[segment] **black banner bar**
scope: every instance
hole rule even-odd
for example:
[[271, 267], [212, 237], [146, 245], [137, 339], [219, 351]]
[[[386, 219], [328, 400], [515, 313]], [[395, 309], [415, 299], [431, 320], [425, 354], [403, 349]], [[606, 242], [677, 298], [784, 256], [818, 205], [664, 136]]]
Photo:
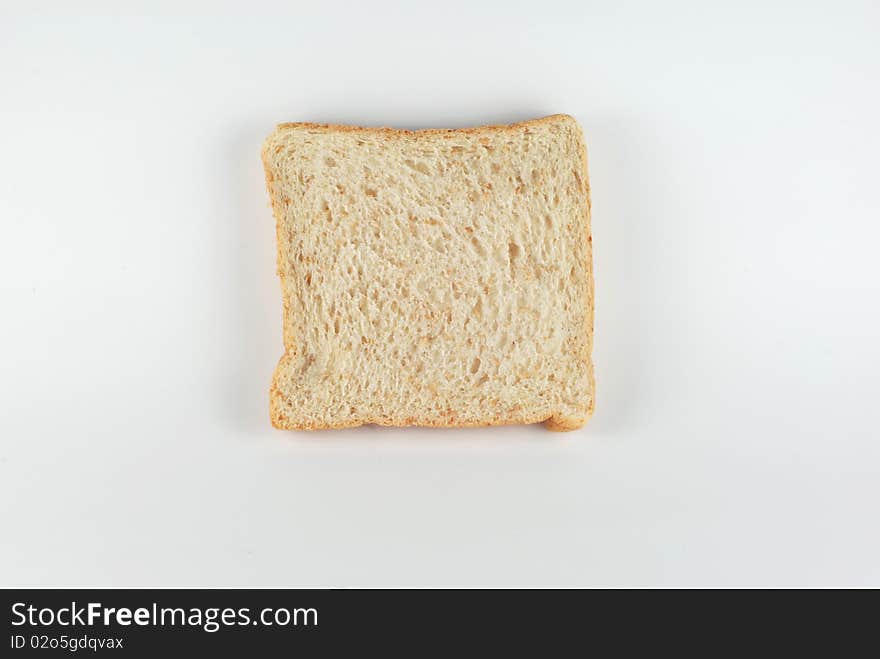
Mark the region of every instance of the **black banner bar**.
[[[721, 648], [791, 650], [793, 641], [809, 636], [813, 649], [821, 647], [821, 634], [830, 630], [830, 608], [816, 603], [815, 593], [726, 593], [726, 603], [709, 591], [680, 592], [673, 603], [668, 593], [650, 592], [563, 590], [280, 590], [227, 589], [205, 590], [28, 590], [1, 590], [8, 634], [0, 646], [0, 656], [16, 657], [28, 654], [130, 656], [203, 656], [210, 651], [250, 657], [279, 652], [321, 656], [345, 652], [420, 655], [427, 651], [455, 652], [455, 656], [511, 649], [540, 657], [603, 650], [614, 654], [644, 652], [646, 642], [657, 651], [690, 648], [713, 652]], [[851, 640], [875, 626], [876, 605], [847, 618], [845, 639]], [[841, 635], [833, 647], [841, 649]]]

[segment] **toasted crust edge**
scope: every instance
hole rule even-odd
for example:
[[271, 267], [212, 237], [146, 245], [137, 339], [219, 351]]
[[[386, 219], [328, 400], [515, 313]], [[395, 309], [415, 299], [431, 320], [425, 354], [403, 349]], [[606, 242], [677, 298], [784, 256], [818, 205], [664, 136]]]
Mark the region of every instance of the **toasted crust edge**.
[[[544, 117], [507, 124], [492, 124], [472, 127], [443, 129], [421, 129], [417, 130], [308, 122], [287, 122], [278, 124], [273, 132], [264, 140], [261, 150], [267, 188], [276, 224], [276, 268], [282, 291], [283, 315], [283, 330], [285, 351], [274, 370], [270, 388], [269, 405], [270, 419], [273, 427], [282, 430], [319, 430], [342, 429], [370, 425], [397, 427], [467, 428], [542, 423], [549, 431], [566, 432], [582, 428], [594, 413], [596, 385], [592, 356], [595, 307], [591, 220], [591, 206], [592, 202], [586, 143], [581, 125], [569, 114], [552, 114]], [[296, 423], [284, 416], [280, 402], [281, 394], [277, 387], [278, 376], [286, 362], [295, 352], [294, 338], [290, 332], [289, 309], [284, 298], [285, 283], [282, 262], [283, 226], [273, 185], [274, 178], [268, 146], [277, 133], [295, 129], [317, 129], [326, 132], [354, 132], [378, 134], [388, 138], [407, 136], [515, 131], [532, 126], [555, 122], [571, 123], [578, 132], [579, 148], [584, 175], [584, 184], [587, 206], [585, 217], [585, 239], [588, 243], [587, 285], [589, 305], [587, 319], [585, 355], [591, 389], [590, 400], [582, 415], [567, 416], [554, 413], [549, 416], [510, 418], [495, 417], [479, 422], [458, 421], [455, 417], [441, 421], [420, 417], [400, 417], [389, 419], [367, 418], [320, 425]]]

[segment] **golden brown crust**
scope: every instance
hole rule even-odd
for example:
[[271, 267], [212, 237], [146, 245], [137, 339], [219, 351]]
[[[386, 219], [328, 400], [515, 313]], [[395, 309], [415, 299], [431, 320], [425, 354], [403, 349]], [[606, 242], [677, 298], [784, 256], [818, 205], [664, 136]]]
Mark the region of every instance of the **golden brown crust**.
[[277, 374], [283, 372], [285, 363], [295, 355], [295, 342], [290, 332], [289, 309], [285, 300], [283, 325], [285, 352], [277, 365], [270, 390], [270, 417], [273, 427], [284, 430], [310, 430], [341, 429], [368, 425], [460, 428], [542, 423], [550, 431], [571, 431], [582, 427], [592, 415], [595, 402], [595, 380], [592, 359], [594, 312], [594, 284], [592, 263], [591, 200], [586, 146], [578, 122], [568, 114], [556, 114], [516, 123], [451, 129], [422, 129], [416, 130], [304, 122], [280, 123], [265, 142], [261, 153], [271, 204], [276, 221], [277, 272], [280, 278], [283, 298], [285, 289], [285, 272], [281, 265], [283, 257], [282, 246], [287, 243], [279, 200], [274, 192], [273, 175], [266, 146], [276, 132], [291, 129], [311, 129], [326, 132], [353, 132], [377, 134], [387, 138], [466, 134], [489, 131], [496, 132], [517, 131], [545, 123], [570, 122], [577, 128], [584, 176], [583, 181], [587, 204], [584, 220], [586, 231], [585, 238], [590, 243], [585, 251], [587, 255], [587, 280], [589, 307], [587, 317], [587, 342], [583, 358], [588, 364], [591, 393], [589, 405], [583, 416], [565, 416], [554, 414], [548, 416], [496, 417], [478, 422], [458, 420], [453, 413], [442, 419], [406, 416], [391, 418], [367, 418], [320, 425], [298, 424], [285, 417], [281, 400], [283, 394], [276, 388]]
[[[342, 429], [370, 425], [393, 427], [404, 427], [411, 426], [441, 428], [468, 428], [543, 423], [548, 430], [557, 431], [568, 431], [577, 429], [583, 426], [588, 418], [551, 416], [546, 419], [543, 415], [502, 418], [498, 417], [478, 422], [462, 421], [453, 416], [440, 420], [421, 417], [397, 417], [389, 419], [378, 419], [350, 420], [325, 425], [297, 424], [284, 417], [278, 404], [270, 404], [270, 417], [274, 428], [285, 430], [310, 430]], [[272, 395], [278, 393], [272, 390]]]
[[570, 122], [577, 125], [576, 119], [566, 114], [555, 114], [544, 117], [508, 124], [495, 124], [472, 127], [440, 129], [400, 129], [388, 127], [367, 127], [350, 125], [304, 122], [287, 122], [278, 124], [276, 130], [296, 128], [301, 128], [321, 130], [325, 132], [353, 132], [378, 134], [387, 137], [410, 136], [428, 136], [448, 134], [468, 134], [489, 131], [499, 132], [516, 131], [532, 126], [563, 121]]
[[586, 211], [585, 222], [587, 246], [586, 253], [589, 260], [587, 267], [587, 280], [589, 305], [588, 309], [586, 334], [587, 340], [584, 358], [587, 362], [589, 375], [591, 396], [589, 405], [586, 411], [586, 416], [578, 422], [570, 420], [567, 424], [552, 418], [547, 420], [546, 425], [548, 429], [561, 431], [577, 429], [585, 424], [594, 413], [596, 389], [594, 367], [592, 357], [594, 325], [595, 301], [594, 297], [595, 289], [592, 258], [591, 203], [591, 193], [586, 142], [579, 129], [580, 143], [580, 150], [584, 175], [583, 183], [585, 188], [586, 202]]

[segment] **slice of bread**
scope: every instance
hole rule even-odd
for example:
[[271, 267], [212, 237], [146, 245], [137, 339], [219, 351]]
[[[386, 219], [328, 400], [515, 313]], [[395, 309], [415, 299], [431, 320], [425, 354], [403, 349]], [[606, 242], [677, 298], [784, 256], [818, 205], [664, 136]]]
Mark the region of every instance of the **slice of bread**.
[[594, 385], [591, 357], [593, 313], [589, 188], [585, 143], [577, 122], [567, 115], [558, 115], [511, 125], [454, 130], [394, 130], [300, 123], [279, 125], [264, 143], [262, 155], [277, 228], [278, 268], [283, 292], [285, 351], [275, 372], [269, 397], [272, 424], [283, 429], [341, 428], [369, 423], [387, 425], [468, 426], [542, 422], [555, 431], [581, 427], [593, 411]]

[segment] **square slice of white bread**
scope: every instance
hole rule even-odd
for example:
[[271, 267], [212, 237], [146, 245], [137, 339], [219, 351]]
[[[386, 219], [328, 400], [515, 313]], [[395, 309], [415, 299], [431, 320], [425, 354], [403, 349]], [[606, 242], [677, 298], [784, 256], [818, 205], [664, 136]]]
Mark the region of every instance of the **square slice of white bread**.
[[557, 115], [516, 124], [467, 129], [414, 131], [300, 123], [279, 125], [264, 143], [262, 155], [277, 228], [278, 268], [283, 292], [285, 351], [275, 371], [269, 398], [272, 424], [283, 429], [339, 428], [371, 423], [386, 425], [467, 426], [544, 422], [552, 430], [570, 430], [582, 426], [594, 410], [592, 347], [593, 301], [589, 187], [585, 143], [578, 123], [567, 115]]

